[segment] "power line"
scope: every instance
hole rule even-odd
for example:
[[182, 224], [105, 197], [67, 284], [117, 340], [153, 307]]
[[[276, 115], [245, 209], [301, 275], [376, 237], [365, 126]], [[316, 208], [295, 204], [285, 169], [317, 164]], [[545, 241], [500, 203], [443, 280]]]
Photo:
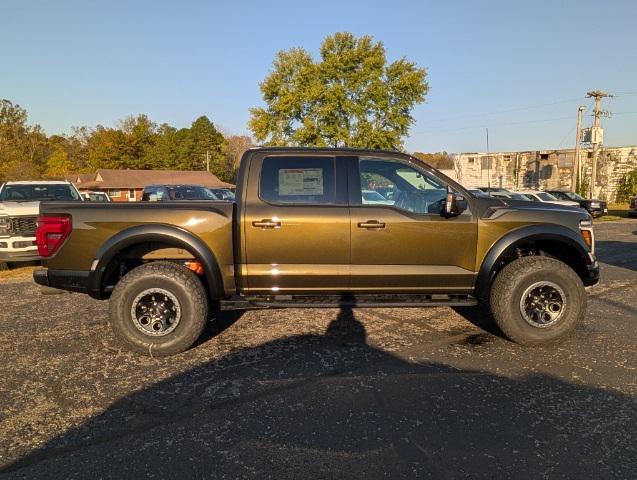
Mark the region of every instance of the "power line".
[[569, 103], [582, 100], [586, 97], [578, 97], [569, 99], [555, 101], [547, 103], [501, 110], [484, 113], [480, 113], [447, 117], [436, 119], [431, 119], [417, 123], [422, 124], [433, 123], [465, 118], [472, 118], [481, 117], [514, 112], [535, 109], [561, 104]]
[[[488, 124], [489, 127], [505, 126], [514, 125], [530, 124], [535, 123], [544, 123], [548, 122], [569, 119], [572, 117], [555, 117], [555, 118], [532, 120], [528, 121], [516, 122], [508, 122], [496, 124]], [[478, 129], [482, 129], [486, 127], [486, 124], [482, 124], [478, 125], [468, 126], [450, 129], [434, 130], [420, 131], [412, 132], [411, 135], [417, 134], [438, 133], [458, 131], [465, 130]]]

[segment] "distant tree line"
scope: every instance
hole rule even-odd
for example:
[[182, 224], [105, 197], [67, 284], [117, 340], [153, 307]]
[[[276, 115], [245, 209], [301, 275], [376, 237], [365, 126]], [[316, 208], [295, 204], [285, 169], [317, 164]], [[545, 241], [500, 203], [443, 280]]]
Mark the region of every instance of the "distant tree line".
[[208, 152], [211, 172], [224, 181], [234, 182], [239, 160], [244, 151], [252, 145], [251, 137], [222, 134], [206, 116], [199, 117], [187, 128], [178, 129], [167, 124], [158, 125], [145, 115], [130, 116], [119, 122], [115, 129], [98, 125], [94, 127], [75, 127], [70, 135], [55, 135], [47, 136], [39, 125], [30, 125], [27, 121], [27, 113], [25, 109], [5, 99], [0, 101], [0, 181], [17, 179], [60, 178], [73, 173], [93, 172], [99, 168], [126, 169], [153, 169], [206, 170], [206, 152]]

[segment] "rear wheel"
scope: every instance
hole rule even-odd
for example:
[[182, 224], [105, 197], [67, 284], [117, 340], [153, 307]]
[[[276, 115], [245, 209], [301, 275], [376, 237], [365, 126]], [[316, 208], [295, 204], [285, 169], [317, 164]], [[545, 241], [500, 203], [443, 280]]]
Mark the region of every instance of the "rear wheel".
[[560, 261], [549, 257], [531, 256], [518, 259], [505, 266], [497, 276], [491, 288], [490, 305], [493, 316], [499, 328], [512, 341], [525, 345], [539, 345], [561, 341], [569, 335], [583, 318], [586, 310], [586, 293], [581, 279], [569, 266]]
[[154, 262], [136, 268], [127, 273], [116, 286], [110, 300], [110, 324], [118, 341], [127, 349], [155, 356], [165, 356], [179, 353], [189, 348], [200, 336], [206, 324], [208, 311], [208, 304], [205, 290], [200, 280], [194, 273], [182, 266], [168, 262]]

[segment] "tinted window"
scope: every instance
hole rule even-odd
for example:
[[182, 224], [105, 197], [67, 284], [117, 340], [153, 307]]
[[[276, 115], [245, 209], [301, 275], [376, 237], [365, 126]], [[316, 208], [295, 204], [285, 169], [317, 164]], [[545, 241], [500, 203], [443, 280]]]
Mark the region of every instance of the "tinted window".
[[207, 188], [199, 186], [167, 186], [168, 194], [170, 200], [217, 200], [218, 198]]
[[[393, 193], [386, 203], [399, 209], [414, 213], [432, 213], [439, 214], [443, 208], [446, 197], [446, 186], [434, 177], [424, 171], [419, 170], [405, 163], [391, 160], [367, 159], [360, 159], [359, 164], [361, 191], [383, 191], [390, 188]], [[362, 198], [361, 203], [365, 204], [366, 200]]]
[[50, 201], [54, 200], [61, 201], [69, 201], [82, 200], [72, 185], [58, 184], [46, 184], [42, 185], [34, 184], [16, 184], [14, 185], [6, 185], [0, 194], [0, 201]]
[[554, 196], [549, 194], [545, 192], [541, 192], [536, 195], [542, 200], [547, 201], [553, 201], [557, 200]]
[[329, 204], [335, 203], [335, 190], [334, 157], [266, 157], [263, 162], [260, 183], [260, 195], [263, 200], [274, 203]]

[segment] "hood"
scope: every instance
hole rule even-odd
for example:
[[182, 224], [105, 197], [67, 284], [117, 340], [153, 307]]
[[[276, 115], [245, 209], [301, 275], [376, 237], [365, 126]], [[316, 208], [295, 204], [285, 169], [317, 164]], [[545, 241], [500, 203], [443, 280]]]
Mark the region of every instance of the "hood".
[[529, 210], [538, 211], [536, 210], [560, 211], [572, 213], [582, 213], [583, 210], [579, 206], [549, 202], [527, 202], [523, 200], [519, 200], [499, 199], [502, 205], [502, 206], [515, 208], [517, 210]]
[[36, 201], [19, 202], [11, 201], [0, 202], [0, 215], [19, 216], [26, 216], [30, 215], [32, 216], [39, 215], [39, 208], [40, 202]]
[[580, 207], [580, 203], [575, 201], [565, 200], [554, 200], [556, 201], [545, 202], [548, 203], [552, 203], [556, 204], [569, 206]]
[[560, 211], [570, 213], [578, 213], [580, 214], [585, 211], [579, 206], [572, 206], [555, 203], [517, 200], [511, 199], [483, 198], [479, 198], [481, 204], [488, 207], [507, 207], [518, 210], [535, 211]]

